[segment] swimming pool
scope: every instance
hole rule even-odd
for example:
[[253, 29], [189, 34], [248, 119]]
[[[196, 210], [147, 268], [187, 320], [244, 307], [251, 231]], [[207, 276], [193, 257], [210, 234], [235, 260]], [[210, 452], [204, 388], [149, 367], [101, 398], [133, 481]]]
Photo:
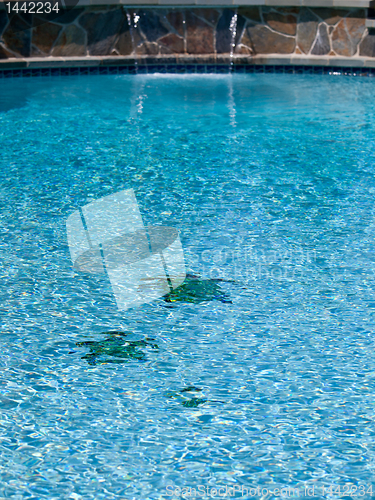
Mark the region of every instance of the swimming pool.
[[[316, 498], [338, 498], [338, 493], [366, 492], [361, 498], [369, 498], [374, 472], [374, 396], [375, 236], [374, 215], [375, 172], [373, 82], [365, 79], [306, 75], [142, 75], [20, 79], [0, 81], [1, 281], [1, 498], [150, 499], [214, 496], [215, 488], [236, 488], [237, 498], [276, 498], [275, 488], [292, 487], [301, 493], [313, 491]], [[109, 194], [134, 188], [144, 223], [178, 228], [191, 281], [180, 294], [123, 312], [118, 310], [105, 279], [73, 271], [64, 227], [68, 216], [80, 207]], [[270, 496], [246, 491], [249, 487], [268, 489]]]

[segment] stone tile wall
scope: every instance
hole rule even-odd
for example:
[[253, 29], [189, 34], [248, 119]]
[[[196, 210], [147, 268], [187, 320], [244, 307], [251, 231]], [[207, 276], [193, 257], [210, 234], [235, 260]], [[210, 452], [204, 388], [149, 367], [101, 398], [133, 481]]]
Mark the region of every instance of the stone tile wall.
[[[110, 6], [77, 8], [64, 13], [51, 22], [34, 15], [17, 15], [9, 22], [5, 11], [0, 11], [0, 59], [39, 57], [109, 56], [164, 57], [172, 54], [182, 59], [187, 56], [210, 56], [214, 58], [229, 53], [234, 40], [234, 53], [250, 59], [258, 55], [277, 54], [311, 56], [375, 57], [375, 35], [372, 30], [365, 27], [366, 9], [342, 8], [272, 7], [262, 6], [240, 7], [236, 10], [228, 8], [189, 8], [131, 9]], [[236, 27], [235, 33], [230, 30], [231, 25]], [[236, 23], [232, 17], [237, 15]]]

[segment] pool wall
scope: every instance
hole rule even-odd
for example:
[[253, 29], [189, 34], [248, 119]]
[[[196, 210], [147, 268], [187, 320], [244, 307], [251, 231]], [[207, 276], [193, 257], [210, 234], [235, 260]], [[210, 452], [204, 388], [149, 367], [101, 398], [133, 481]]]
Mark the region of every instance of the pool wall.
[[52, 22], [45, 22], [33, 15], [16, 15], [10, 22], [4, 9], [0, 10], [0, 70], [29, 68], [68, 67], [107, 65], [140, 65], [144, 64], [199, 65], [295, 65], [357, 67], [375, 67], [375, 34], [369, 9], [354, 7], [308, 7], [269, 5], [218, 7], [160, 7], [132, 7], [107, 5], [80, 7], [67, 11]]

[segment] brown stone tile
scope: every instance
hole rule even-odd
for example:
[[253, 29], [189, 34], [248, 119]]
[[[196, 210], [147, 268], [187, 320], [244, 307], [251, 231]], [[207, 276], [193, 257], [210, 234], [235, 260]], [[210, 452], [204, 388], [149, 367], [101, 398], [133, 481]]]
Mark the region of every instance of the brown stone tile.
[[230, 24], [232, 21], [235, 11], [231, 9], [223, 9], [221, 17], [220, 17], [216, 27], [216, 38], [215, 36], [216, 44], [216, 52], [221, 54], [222, 53], [231, 53], [232, 35], [230, 28]]
[[62, 27], [52, 23], [45, 23], [33, 29], [32, 34], [32, 42], [37, 49], [44, 53], [48, 54], [52, 48], [57, 39]]
[[15, 57], [12, 53], [7, 50], [4, 46], [0, 44], [0, 60], [2, 59], [6, 59]]
[[68, 24], [72, 23], [84, 12], [84, 8], [78, 8], [76, 9], [72, 9], [68, 10], [64, 9], [60, 9], [59, 13], [45, 14], [39, 14], [33, 16], [33, 27], [36, 27], [42, 24], [47, 22], [51, 22], [59, 24]]
[[299, 17], [297, 27], [297, 44], [303, 53], [308, 54], [311, 48], [316, 36], [318, 25], [318, 19], [315, 15], [310, 9], [306, 8], [302, 8]]
[[1, 10], [0, 13], [0, 37], [8, 22], [8, 17], [5, 11]]
[[255, 54], [270, 54], [274, 53], [285, 54], [293, 53], [295, 49], [295, 39], [292, 37], [288, 37], [274, 32], [265, 26], [253, 24], [249, 24], [244, 31], [241, 41], [241, 44], [245, 45], [252, 49]]
[[13, 14], [9, 20], [9, 23], [8, 28], [13, 28], [11, 29], [15, 32], [20, 31], [25, 29], [25, 27], [30, 28], [32, 28], [34, 15], [32, 14], [20, 12], [20, 13], [13, 16]]
[[40, 51], [35, 45], [31, 44], [31, 51], [30, 53], [31, 57], [46, 57], [46, 54]]
[[328, 34], [327, 25], [323, 23], [322, 22], [319, 26], [317, 37], [313, 48], [311, 52], [312, 55], [327, 55], [330, 51], [331, 50], [329, 37]]
[[143, 42], [137, 49], [137, 55], [158, 55], [159, 53], [159, 47], [157, 43], [155, 42]]
[[364, 19], [369, 18], [365, 9], [357, 9], [353, 11], [346, 17], [349, 18], [360, 19]]
[[312, 11], [322, 20], [327, 24], [330, 25], [334, 25], [338, 23], [342, 18], [349, 14], [350, 11], [345, 9], [325, 8], [311, 8]]
[[104, 14], [109, 8], [109, 6], [103, 5], [104, 6], [96, 5], [93, 5], [89, 6], [85, 6], [84, 8], [84, 12], [85, 14], [92, 13], [96, 13], [100, 12]]
[[185, 52], [184, 47], [184, 39], [175, 34], [171, 33], [159, 39], [159, 44], [161, 44], [165, 46], [171, 53], [183, 53]]
[[166, 17], [171, 26], [175, 29], [177, 33], [183, 37], [184, 37], [185, 33], [184, 32], [184, 16], [182, 11], [171, 11], [166, 14]]
[[275, 5], [274, 9], [278, 11], [277, 12], [284, 14], [293, 14], [298, 15], [300, 11], [300, 8], [298, 7], [276, 7]]
[[118, 39], [114, 48], [121, 55], [129, 55], [136, 52], [136, 48], [142, 40], [138, 30], [133, 29], [133, 27], [131, 32], [130, 28], [126, 20], [122, 26], [119, 35]]
[[369, 31], [365, 36], [360, 45], [359, 54], [361, 56], [371, 57], [375, 57], [375, 34], [372, 29], [370, 33]]
[[264, 15], [265, 22], [273, 29], [278, 32], [290, 35], [296, 35], [296, 28], [297, 24], [295, 15], [287, 15], [276, 12], [270, 12]]
[[332, 43], [332, 47], [338, 55], [351, 57], [357, 53], [358, 45], [362, 38], [365, 28], [365, 19], [363, 18], [348, 17], [343, 19], [338, 23], [333, 32], [331, 37]]
[[214, 28], [206, 23], [206, 22], [194, 15], [192, 11], [186, 11], [186, 21], [187, 43], [187, 52], [190, 54], [210, 54], [214, 53]]
[[126, 31], [120, 34], [119, 38], [115, 46], [115, 50], [121, 55], [130, 55], [135, 51], [135, 47], [133, 44], [132, 38], [129, 30]]
[[57, 41], [55, 46], [52, 51], [52, 55], [61, 57], [62, 56], [69, 57], [86, 55], [85, 38], [85, 34], [83, 30], [75, 25], [68, 25], [65, 29], [60, 35]]
[[235, 50], [235, 54], [240, 54], [247, 55], [251, 56], [253, 54], [252, 49], [244, 45], [241, 44], [237, 46]]
[[217, 24], [216, 29], [216, 51], [218, 54], [225, 53], [230, 53], [232, 49], [232, 44], [236, 46], [242, 33], [246, 20], [243, 16], [237, 14], [236, 32], [234, 33], [231, 32], [230, 27], [233, 20], [233, 16], [235, 15], [235, 11], [231, 9], [226, 8], [222, 10], [222, 14]]
[[[139, 24], [135, 27], [134, 19], [138, 14], [138, 10], [128, 9], [125, 13], [124, 21], [120, 30], [118, 39], [115, 46], [119, 53], [123, 55], [128, 55], [133, 52], [137, 46], [141, 44], [145, 40], [140, 31]], [[129, 19], [127, 15], [128, 14], [130, 18], [130, 22], [131, 28], [129, 25]], [[131, 47], [131, 52], [129, 51]]]
[[191, 12], [200, 18], [211, 24], [212, 26], [216, 26], [216, 24], [220, 16], [220, 14], [218, 10], [214, 9], [205, 8], [202, 8], [198, 9], [192, 9], [191, 11], [187, 11], [187, 12]]
[[22, 16], [15, 16], [7, 27], [3, 33], [2, 38], [5, 45], [9, 50], [21, 56], [25, 57], [29, 57], [31, 52], [31, 29], [29, 29], [29, 24], [25, 22], [26, 21], [20, 17]]
[[163, 16], [163, 12], [159, 11], [159, 9], [142, 9], [138, 12], [139, 18], [138, 24], [141, 31], [144, 35], [146, 40], [150, 42], [154, 42], [161, 37], [168, 33], [168, 29], [164, 25], [162, 21]]
[[69, 24], [76, 20], [82, 13], [85, 10], [82, 8], [74, 8], [76, 9], [67, 10], [63, 10], [61, 14], [55, 21], [61, 24]]
[[262, 21], [260, 13], [260, 9], [257, 5], [253, 7], [239, 7], [238, 10], [238, 14], [245, 17], [250, 20], [257, 22], [262, 22]]
[[83, 14], [79, 19], [79, 23], [85, 30], [87, 34], [87, 47], [90, 55], [106, 55], [110, 54], [114, 43], [123, 24], [127, 22], [124, 14], [121, 8], [116, 8], [118, 9], [109, 10], [103, 13], [88, 12]]

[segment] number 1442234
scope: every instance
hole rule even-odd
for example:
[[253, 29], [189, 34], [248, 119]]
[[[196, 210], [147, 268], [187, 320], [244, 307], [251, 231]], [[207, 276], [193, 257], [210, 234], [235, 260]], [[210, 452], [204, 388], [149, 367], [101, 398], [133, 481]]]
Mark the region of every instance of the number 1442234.
[[40, 14], [59, 13], [59, 6], [58, 2], [55, 2], [54, 5], [50, 2], [35, 2], [30, 1], [26, 2], [9, 2], [5, 4], [7, 9], [8, 14], [15, 13], [36, 14]]

